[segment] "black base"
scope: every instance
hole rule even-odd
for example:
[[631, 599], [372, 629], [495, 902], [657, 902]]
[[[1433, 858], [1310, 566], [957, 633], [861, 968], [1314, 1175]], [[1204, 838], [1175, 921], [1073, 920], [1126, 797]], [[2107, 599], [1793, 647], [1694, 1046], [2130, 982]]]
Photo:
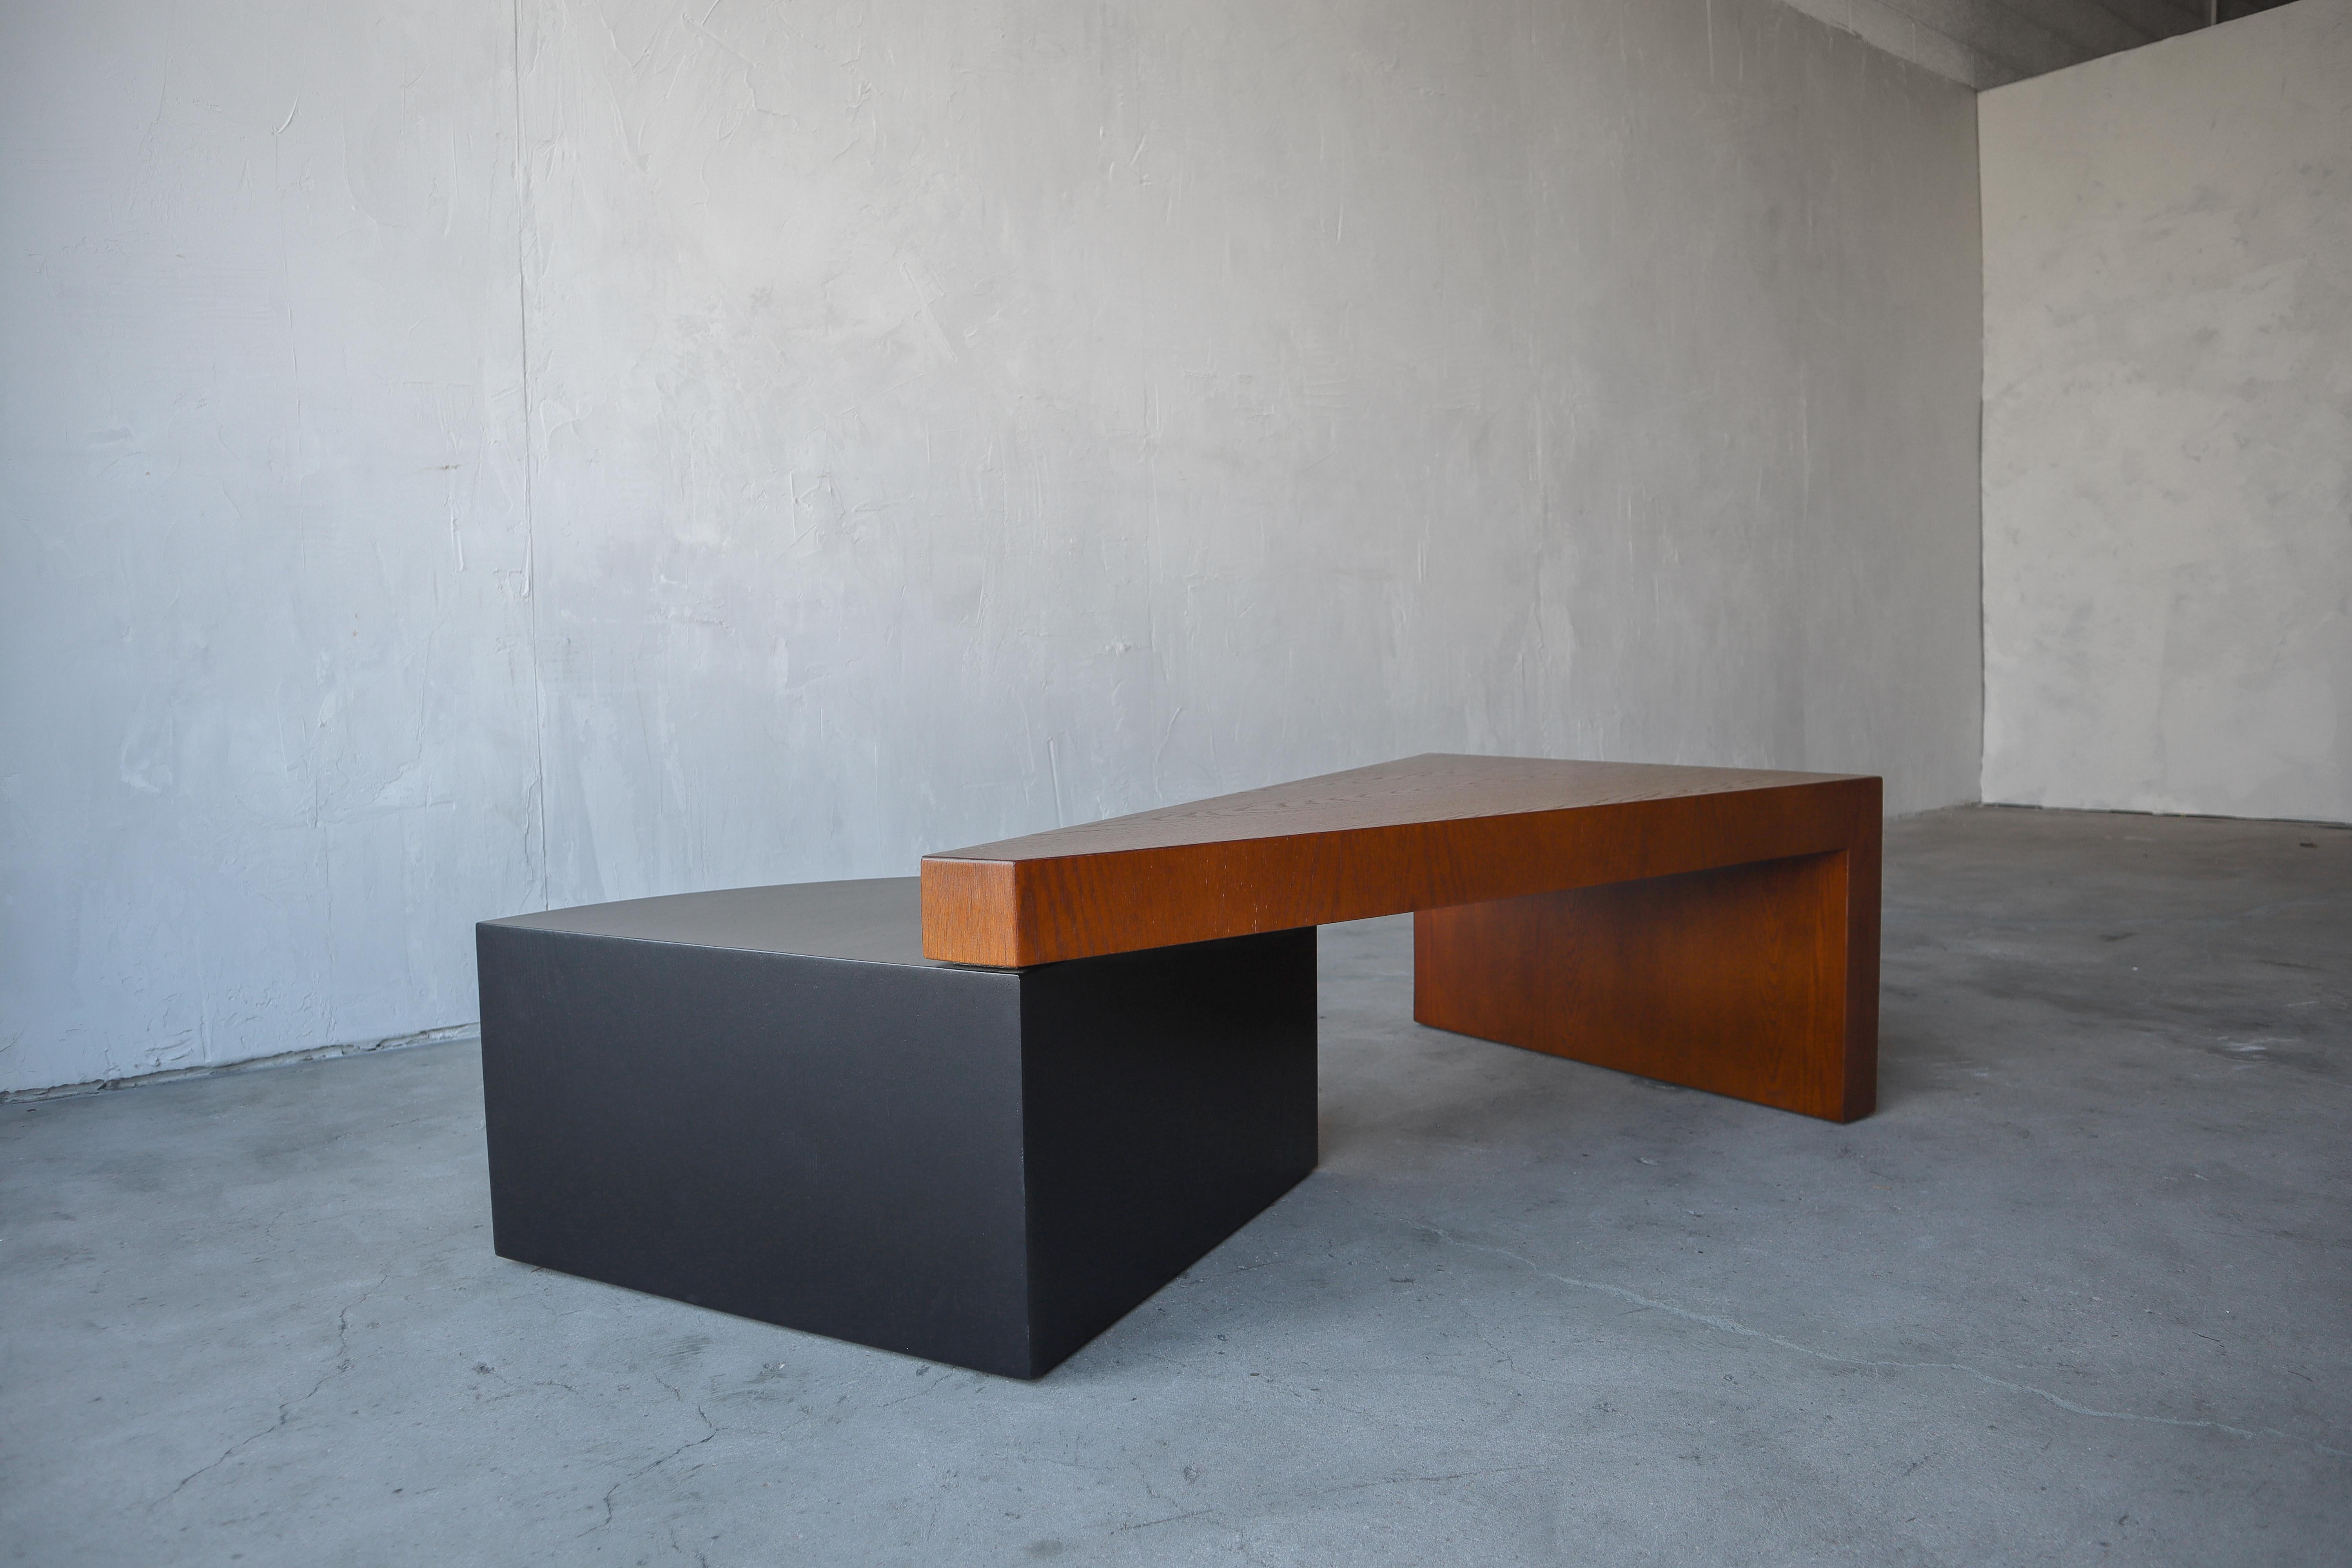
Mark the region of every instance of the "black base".
[[487, 1125], [496, 1247], [500, 1256], [797, 1329], [1003, 1375], [1039, 1377], [1167, 1282], [1305, 1176], [1317, 1162], [1314, 932], [1308, 929], [1013, 971], [962, 968], [920, 958], [919, 881], [907, 879], [757, 889], [611, 904], [483, 923], [478, 930]]

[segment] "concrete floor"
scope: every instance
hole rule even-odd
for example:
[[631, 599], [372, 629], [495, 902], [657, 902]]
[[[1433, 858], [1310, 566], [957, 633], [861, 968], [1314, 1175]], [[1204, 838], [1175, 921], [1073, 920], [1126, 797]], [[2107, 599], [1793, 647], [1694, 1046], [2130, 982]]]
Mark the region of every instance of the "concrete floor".
[[1421, 1029], [1409, 1022], [1409, 926], [1391, 921], [1326, 931], [1323, 1170], [1051, 1377], [1034, 1386], [946, 1370], [502, 1262], [488, 1251], [476, 1057], [466, 1043], [0, 1109], [0, 1550], [10, 1562], [68, 1564], [694, 1563], [2312, 1563], [2352, 1561], [2352, 831], [2285, 825], [1968, 809], [1894, 825], [1889, 837], [1882, 1110], [1845, 1129]]

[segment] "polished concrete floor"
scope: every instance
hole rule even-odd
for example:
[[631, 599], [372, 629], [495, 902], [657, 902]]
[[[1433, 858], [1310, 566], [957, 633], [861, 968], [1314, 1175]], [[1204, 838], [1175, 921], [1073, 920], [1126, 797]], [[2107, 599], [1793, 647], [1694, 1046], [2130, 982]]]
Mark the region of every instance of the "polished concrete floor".
[[1971, 808], [1894, 825], [1887, 869], [1882, 1110], [1845, 1129], [1418, 1028], [1409, 1022], [1409, 926], [1391, 921], [1326, 931], [1322, 1171], [1043, 1383], [1025, 1385], [919, 1363], [499, 1261], [489, 1252], [475, 1052], [464, 1043], [0, 1109], [0, 1559], [53, 1564], [709, 1563], [2310, 1563], [2352, 1562], [2352, 830]]

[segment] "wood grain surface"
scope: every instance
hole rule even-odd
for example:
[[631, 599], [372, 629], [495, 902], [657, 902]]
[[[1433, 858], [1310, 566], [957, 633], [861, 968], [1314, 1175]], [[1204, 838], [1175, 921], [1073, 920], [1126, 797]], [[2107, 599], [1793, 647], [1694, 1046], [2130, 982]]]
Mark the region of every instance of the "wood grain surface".
[[[1875, 963], [1856, 964], [1854, 949], [1875, 932], [1875, 910], [1854, 907], [1848, 850], [1416, 913], [1414, 1017], [1423, 1024], [1842, 1122], [1870, 1113], [1875, 1094]], [[1865, 988], [1847, 984], [1866, 972], [1874, 981]]]
[[1417, 1018], [1426, 1024], [1842, 1121], [1868, 1113], [1875, 1092], [1881, 783], [1876, 777], [1451, 755], [1426, 756], [928, 857], [921, 863], [925, 956], [979, 966], [1016, 967], [1415, 910]]
[[1879, 781], [1858, 776], [1437, 754], [926, 857], [922, 864], [925, 955], [951, 962], [1013, 967], [1836, 850], [1853, 841], [1863, 817], [1876, 825]]

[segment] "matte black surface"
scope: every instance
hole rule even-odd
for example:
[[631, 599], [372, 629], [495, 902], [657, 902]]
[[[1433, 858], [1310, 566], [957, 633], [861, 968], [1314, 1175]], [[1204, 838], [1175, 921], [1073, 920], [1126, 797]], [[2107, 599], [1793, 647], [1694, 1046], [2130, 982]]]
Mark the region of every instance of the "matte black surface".
[[1017, 975], [856, 963], [485, 925], [479, 931], [486, 1117], [496, 1248], [503, 1256], [729, 1311], [985, 1370], [1019, 1373], [1027, 1361]]
[[570, 932], [736, 950], [936, 967], [954, 967], [921, 956], [919, 879], [909, 877], [746, 888], [610, 902], [517, 916], [484, 923], [491, 927]]
[[[996, 1373], [1039, 1376], [1169, 1280], [1313, 1169], [1316, 1155], [1314, 933], [1306, 930], [1017, 971], [971, 969], [920, 960], [919, 883], [911, 879], [689, 895], [486, 922], [478, 928], [486, 1108], [496, 1247], [502, 1256], [735, 1313]], [[791, 932], [809, 932], [815, 954], [773, 951]]]
[[1318, 1161], [1315, 930], [1307, 929], [1048, 965], [1022, 972], [1033, 1329], [1041, 1369], [1063, 1360], [1192, 1264], [1311, 1172]]

